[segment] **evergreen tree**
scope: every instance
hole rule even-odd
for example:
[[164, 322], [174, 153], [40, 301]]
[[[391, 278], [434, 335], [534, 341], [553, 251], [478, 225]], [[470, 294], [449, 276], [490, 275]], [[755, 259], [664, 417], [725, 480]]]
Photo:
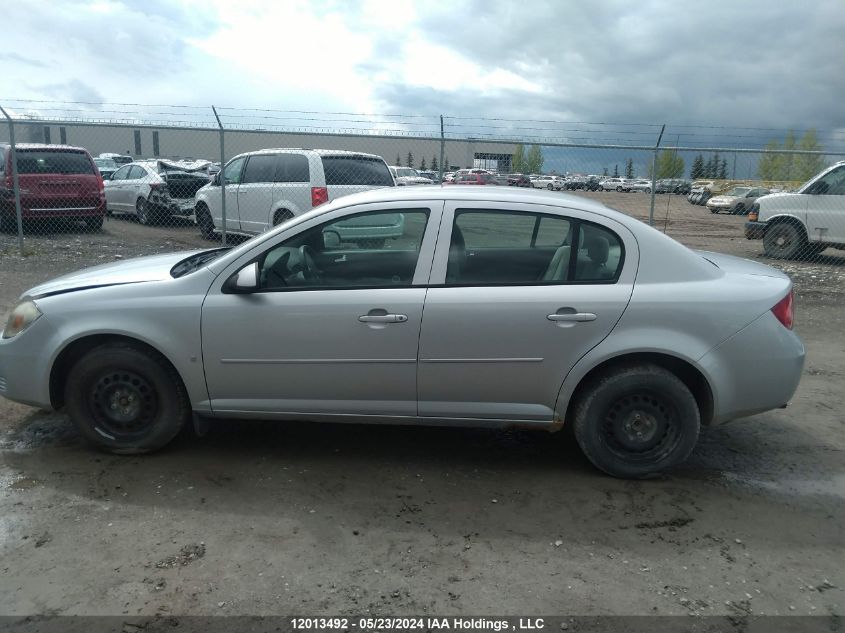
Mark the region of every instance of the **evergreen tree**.
[[690, 172], [690, 178], [694, 180], [700, 179], [703, 177], [704, 169], [704, 159], [702, 154], [698, 154], [695, 158], [692, 165]]
[[718, 178], [722, 180], [728, 180], [727, 167], [727, 160], [723, 158], [720, 164]]
[[435, 172], [439, 171], [439, 167], [438, 162], [436, 156], [433, 156], [430, 165], [430, 169]]
[[603, 170], [603, 176], [606, 177], [608, 176], [608, 171], [607, 167], [604, 167]]
[[616, 164], [614, 170], [613, 178], [618, 178], [619, 176], [618, 164]]
[[721, 161], [718, 151], [713, 157], [712, 169], [712, 173], [711, 178], [716, 179], [718, 178], [719, 169]]
[[411, 151], [409, 151], [407, 157], [407, 164], [406, 162], [407, 167], [412, 168], [414, 167], [414, 159], [413, 155]]
[[523, 144], [517, 144], [512, 157], [512, 170], [517, 173], [524, 173], [527, 171], [525, 151]]
[[626, 165], [625, 172], [625, 177], [631, 179], [634, 177], [634, 173], [633, 162], [632, 158], [628, 158]]
[[543, 155], [540, 146], [535, 144], [530, 147], [526, 160], [526, 168], [528, 172], [534, 174], [541, 173], [544, 161]]
[[716, 168], [713, 159], [712, 155], [707, 161], [705, 165], [704, 172], [704, 178], [715, 178]]
[[424, 156], [421, 160], [420, 165], [420, 169], [421, 171], [425, 171], [427, 170], [426, 166], [426, 162]]

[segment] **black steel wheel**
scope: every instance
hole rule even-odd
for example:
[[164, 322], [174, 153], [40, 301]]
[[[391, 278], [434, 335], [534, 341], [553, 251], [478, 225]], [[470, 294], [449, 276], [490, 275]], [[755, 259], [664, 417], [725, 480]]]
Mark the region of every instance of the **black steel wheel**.
[[617, 369], [598, 378], [583, 390], [574, 408], [574, 429], [576, 438], [584, 453], [595, 466], [614, 477], [639, 478], [653, 475], [685, 460], [696, 444], [699, 432], [700, 414], [696, 400], [684, 383], [669, 371], [655, 365], [642, 365]]
[[764, 235], [763, 242], [764, 253], [770, 257], [778, 259], [791, 259], [800, 256], [807, 246], [807, 239], [802, 229], [791, 223], [781, 222], [768, 227]]
[[79, 359], [69, 373], [65, 388], [65, 401], [69, 415], [81, 433], [91, 442], [100, 448], [114, 453], [125, 454], [148, 452], [165, 446], [178, 434], [190, 416], [190, 405], [181, 379], [175, 370], [162, 356], [129, 343], [115, 342], [98, 346]]

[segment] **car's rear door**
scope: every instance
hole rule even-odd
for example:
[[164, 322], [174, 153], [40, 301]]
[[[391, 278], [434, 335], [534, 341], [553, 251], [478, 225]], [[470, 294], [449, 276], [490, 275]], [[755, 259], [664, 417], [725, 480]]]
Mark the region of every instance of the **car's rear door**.
[[270, 223], [270, 213], [273, 206], [273, 193], [275, 177], [277, 170], [278, 158], [277, 154], [251, 154], [247, 160], [240, 183], [237, 190], [237, 206], [240, 225], [240, 229], [252, 233], [259, 233], [265, 231]]
[[127, 196], [125, 186], [125, 181], [132, 166], [126, 165], [121, 167], [113, 174], [111, 179], [104, 182], [105, 193], [108, 209], [116, 211], [126, 211], [126, 202]]
[[418, 385], [420, 415], [439, 418], [501, 419], [546, 422], [554, 419], [554, 406], [561, 383], [574, 363], [610, 333], [630, 301], [639, 254], [633, 237], [622, 225], [594, 214], [573, 210], [561, 215], [559, 208], [524, 204], [446, 203], [433, 267], [420, 340]]

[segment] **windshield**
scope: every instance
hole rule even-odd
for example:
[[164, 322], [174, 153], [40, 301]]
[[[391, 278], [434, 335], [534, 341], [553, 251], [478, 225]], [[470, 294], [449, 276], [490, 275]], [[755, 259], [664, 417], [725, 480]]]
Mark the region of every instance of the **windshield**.
[[116, 162], [111, 159], [97, 158], [94, 161], [98, 168], [117, 169], [118, 166]]
[[197, 270], [209, 262], [220, 256], [224, 253], [229, 250], [229, 247], [222, 247], [201, 252], [190, 256], [174, 265], [170, 272], [172, 278], [178, 278], [188, 274]]
[[408, 168], [400, 168], [396, 170], [397, 176], [402, 177], [416, 177], [418, 175], [414, 169]]

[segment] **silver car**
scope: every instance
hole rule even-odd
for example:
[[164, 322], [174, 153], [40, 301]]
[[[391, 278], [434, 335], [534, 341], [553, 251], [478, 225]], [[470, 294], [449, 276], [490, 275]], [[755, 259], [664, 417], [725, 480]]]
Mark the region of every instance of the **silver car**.
[[[790, 279], [772, 267], [726, 255], [692, 251], [639, 221], [584, 198], [515, 188], [448, 187], [387, 188], [339, 198], [234, 248], [159, 255], [95, 267], [47, 282], [26, 292], [10, 316], [0, 343], [0, 395], [42, 408], [65, 408], [83, 435], [103, 449], [118, 453], [142, 453], [165, 446], [193, 417], [244, 418], [530, 428], [555, 431], [570, 423], [582, 450], [597, 467], [617, 477], [642, 477], [682, 462], [696, 445], [700, 427], [784, 406], [796, 390], [802, 370], [805, 348], [792, 330], [792, 289]], [[375, 249], [343, 240], [343, 226], [373, 223], [400, 213], [404, 235]]]

